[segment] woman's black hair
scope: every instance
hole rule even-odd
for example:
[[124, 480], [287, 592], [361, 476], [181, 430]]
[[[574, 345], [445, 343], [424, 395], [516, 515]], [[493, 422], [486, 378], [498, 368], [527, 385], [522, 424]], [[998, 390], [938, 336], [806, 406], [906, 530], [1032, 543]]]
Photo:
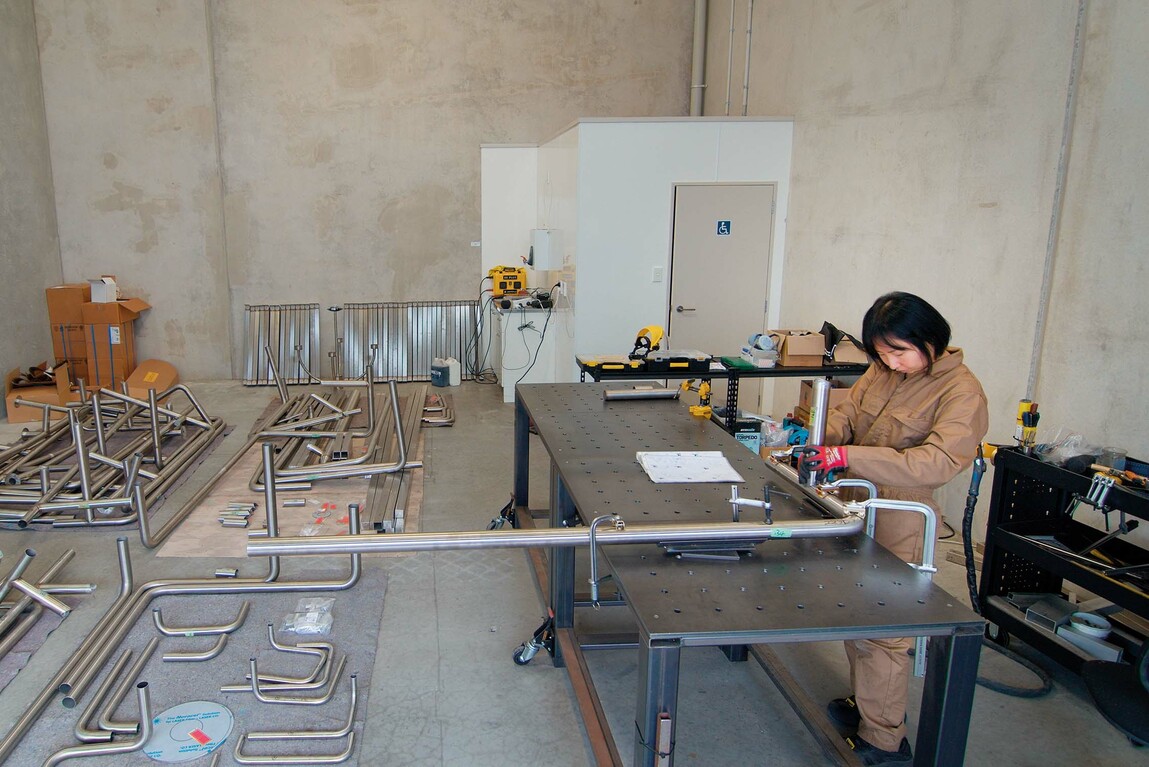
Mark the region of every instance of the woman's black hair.
[[863, 320], [862, 337], [863, 347], [872, 360], [885, 366], [876, 350], [876, 343], [893, 346], [909, 345], [921, 352], [929, 362], [927, 373], [932, 369], [932, 362], [945, 351], [949, 344], [951, 333], [950, 325], [933, 306], [918, 296], [903, 292], [892, 292], [879, 297], [866, 313]]

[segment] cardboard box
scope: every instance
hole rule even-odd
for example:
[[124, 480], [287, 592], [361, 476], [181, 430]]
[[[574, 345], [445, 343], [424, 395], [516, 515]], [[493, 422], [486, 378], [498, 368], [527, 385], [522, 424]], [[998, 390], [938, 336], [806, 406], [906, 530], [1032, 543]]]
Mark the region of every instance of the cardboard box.
[[832, 362], [840, 364], [865, 364], [869, 363], [869, 358], [865, 351], [848, 339], [843, 338], [834, 348], [833, 351]]
[[825, 343], [824, 336], [818, 332], [796, 329], [780, 329], [768, 331], [768, 335], [773, 339], [779, 354], [778, 364], [782, 366], [821, 366], [825, 352]]
[[149, 389], [153, 389], [159, 394], [179, 383], [179, 375], [175, 367], [166, 361], [151, 359], [139, 363], [127, 378], [128, 395], [138, 399], [147, 400]]
[[137, 298], [130, 298], [106, 302], [89, 302], [81, 305], [82, 323], [90, 325], [107, 324], [119, 324], [134, 320], [144, 311], [152, 307], [144, 301]]
[[[813, 380], [802, 380], [800, 386], [798, 409], [808, 414], [811, 408], [813, 393]], [[829, 392], [828, 404], [830, 410], [848, 398], [849, 388], [842, 385], [837, 381], [831, 381], [832, 387]]]
[[91, 291], [91, 302], [100, 303], [116, 302], [119, 297], [118, 289], [114, 275], [102, 275], [101, 277], [88, 280]]
[[88, 325], [87, 385], [91, 388], [107, 388], [119, 390], [120, 386], [135, 369], [136, 362], [132, 321], [115, 324], [96, 324]]
[[56, 361], [78, 359], [85, 360], [87, 352], [86, 326], [82, 324], [54, 324], [52, 328], [53, 354]]
[[81, 284], [65, 284], [47, 288], [45, 292], [50, 325], [78, 325], [83, 322], [81, 308], [84, 303], [91, 301], [91, 286], [87, 283]]
[[[78, 393], [72, 393], [66, 363], [55, 368], [55, 383], [35, 386], [16, 386], [15, 382], [23, 375], [18, 368], [11, 371], [6, 375], [5, 383], [7, 418], [10, 423], [41, 421], [43, 409], [33, 406], [15, 404], [17, 399], [54, 405], [62, 405], [79, 399]], [[63, 412], [50, 412], [50, 419], [55, 420], [64, 417]], [[39, 367], [45, 367], [47, 363], [43, 362]]]

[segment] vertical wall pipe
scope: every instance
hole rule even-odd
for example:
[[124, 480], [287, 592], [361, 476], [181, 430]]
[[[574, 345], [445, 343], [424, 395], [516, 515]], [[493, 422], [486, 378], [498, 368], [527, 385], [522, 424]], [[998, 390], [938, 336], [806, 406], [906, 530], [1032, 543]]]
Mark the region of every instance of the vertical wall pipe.
[[748, 0], [745, 61], [743, 91], [742, 116], [746, 116], [748, 112], [749, 86], [751, 59], [752, 23], [754, 0]]
[[704, 107], [706, 44], [708, 5], [708, 0], [695, 0], [695, 7], [692, 56], [690, 103], [690, 116], [702, 116]]

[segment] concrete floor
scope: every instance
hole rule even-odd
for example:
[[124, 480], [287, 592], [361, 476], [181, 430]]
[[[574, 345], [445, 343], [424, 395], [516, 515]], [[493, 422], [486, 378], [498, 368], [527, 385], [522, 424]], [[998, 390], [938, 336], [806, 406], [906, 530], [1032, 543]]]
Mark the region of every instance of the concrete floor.
[[[367, 723], [355, 752], [359, 765], [469, 766], [586, 765], [592, 763], [565, 671], [554, 668], [543, 654], [526, 667], [513, 665], [510, 654], [535, 628], [545, 612], [523, 551], [484, 550], [367, 557], [366, 567], [383, 569], [388, 582], [382, 613], [361, 618], [379, 622], [379, 642], [367, 705]], [[755, 663], [729, 664], [717, 649], [689, 648], [683, 653], [676, 765], [819, 765], [827, 762], [788, 705]], [[1055, 689], [1048, 697], [1031, 700], [1012, 698], [979, 687], [975, 698], [966, 763], [972, 765], [1149, 765], [1149, 749], [1136, 749], [1096, 712], [1076, 675], [1054, 668]], [[422, 530], [482, 530], [510, 497], [513, 407], [501, 402], [501, 388], [469, 383], [452, 389], [457, 421], [452, 428], [426, 429]], [[119, 581], [112, 542], [117, 535], [128, 534], [137, 582], [165, 575], [204, 577], [220, 566], [261, 569], [242, 560], [159, 557], [142, 547], [134, 531], [0, 530], [0, 547], [8, 557], [31, 546], [48, 562], [69, 546], [79, 553], [65, 571], [68, 581], [91, 581], [99, 585], [46, 640], [0, 696], [0, 733], [5, 733], [111, 602]], [[156, 515], [160, 523], [242, 443], [250, 426], [274, 394], [271, 388], [247, 388], [234, 381], [189, 384], [211, 414], [222, 417], [235, 429]], [[633, 650], [588, 652], [588, 662], [623, 758], [632, 759], [636, 673]], [[789, 668], [818, 701], [846, 693], [846, 663], [839, 643], [780, 648]], [[1017, 684], [1030, 682], [1017, 666], [988, 651], [982, 655], [981, 675]], [[963, 568], [945, 561], [943, 544], [937, 582], [963, 603], [968, 602]], [[547, 499], [547, 469], [541, 444], [532, 449], [532, 505]], [[627, 624], [625, 609], [607, 608], [579, 621]], [[151, 763], [139, 754], [89, 760], [94, 765]], [[19, 434], [19, 425], [0, 424], [0, 444]], [[914, 679], [910, 698], [917, 701], [921, 683]], [[912, 732], [917, 713], [916, 701], [909, 715]], [[233, 763], [227, 747], [220, 764]], [[19, 764], [19, 750], [8, 763]]]

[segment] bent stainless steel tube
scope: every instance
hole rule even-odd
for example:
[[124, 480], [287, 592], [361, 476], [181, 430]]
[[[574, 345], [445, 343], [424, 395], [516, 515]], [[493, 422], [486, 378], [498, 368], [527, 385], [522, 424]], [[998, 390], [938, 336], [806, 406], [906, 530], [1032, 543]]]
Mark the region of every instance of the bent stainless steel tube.
[[257, 661], [255, 657], [249, 658], [251, 678], [251, 689], [257, 699], [261, 702], [275, 704], [306, 705], [321, 705], [331, 700], [335, 693], [336, 686], [345, 664], [346, 657], [344, 654], [335, 665], [335, 670], [331, 678], [329, 690], [323, 695], [315, 698], [294, 696], [276, 695], [269, 694], [262, 688], [258, 672]]
[[227, 634], [231, 633], [243, 625], [250, 609], [251, 603], [245, 600], [241, 605], [238, 616], [232, 621], [226, 624], [218, 625], [183, 627], [176, 628], [168, 626], [163, 622], [161, 609], [157, 607], [152, 609], [153, 622], [158, 631], [162, 634], [169, 637], [187, 637], [208, 635]]
[[104, 702], [98, 712], [97, 724], [102, 729], [110, 732], [136, 734], [139, 730], [139, 721], [125, 722], [114, 721], [112, 717], [129, 690], [136, 682], [159, 644], [160, 637], [152, 637], [141, 653], [127, 671], [114, 689], [110, 696], [106, 696]]
[[44, 767], [53, 767], [69, 759], [84, 757], [129, 753], [143, 749], [152, 734], [152, 714], [147, 682], [139, 682], [136, 687], [141, 720], [139, 735], [131, 741], [93, 744], [69, 747], [53, 753], [44, 763]]
[[204, 651], [187, 652], [181, 651], [176, 651], [165, 653], [162, 657], [163, 662], [200, 662], [213, 659], [221, 654], [227, 643], [228, 633], [221, 633], [212, 647]]
[[236, 744], [233, 756], [237, 763], [247, 765], [272, 764], [280, 765], [287, 764], [338, 764], [346, 761], [350, 758], [354, 745], [354, 732], [348, 734], [348, 741], [345, 750], [337, 754], [329, 755], [315, 755], [311, 754], [297, 755], [271, 755], [263, 756], [251, 755], [242, 753], [242, 749], [246, 741], [246, 736], [241, 734]]
[[[545, 528], [530, 530], [504, 530], [430, 533], [409, 533], [365, 537], [343, 536], [287, 537], [272, 539], [249, 539], [247, 546], [248, 556], [288, 556], [349, 553], [363, 554], [414, 551], [496, 548], [570, 547], [589, 545], [589, 530], [585, 528]], [[772, 526], [750, 523], [706, 523], [686, 525], [655, 525], [629, 526], [624, 529], [607, 528], [596, 533], [596, 544], [603, 545], [646, 543], [671, 543], [738, 540], [755, 541], [784, 538], [840, 537], [862, 532], [864, 521], [859, 514], [838, 519], [777, 522]]]
[[280, 731], [251, 731], [246, 734], [247, 740], [278, 740], [301, 739], [333, 739], [343, 737], [351, 733], [354, 725], [357, 706], [357, 674], [353, 672], [350, 676], [350, 708], [346, 724], [338, 730], [302, 730]]
[[101, 729], [90, 729], [90, 722], [98, 710], [104, 703], [111, 689], [116, 683], [124, 668], [130, 660], [133, 653], [131, 649], [125, 649], [95, 692], [93, 698], [78, 719], [74, 728], [73, 733], [77, 740], [85, 743], [108, 742], [112, 740], [113, 734], [110, 730]]
[[[260, 579], [240, 579], [221, 581], [217, 579], [180, 579], [151, 581], [140, 588], [129, 600], [127, 607], [93, 630], [85, 652], [76, 665], [60, 676], [58, 687], [67, 696], [62, 700], [65, 707], [73, 707], [86, 689], [92, 678], [153, 598], [159, 596], [189, 594], [222, 594], [254, 592], [290, 593], [302, 591], [320, 591], [345, 590], [358, 582], [362, 571], [361, 558], [354, 553], [351, 557], [351, 571], [345, 580], [330, 580], [322, 581], [306, 580], [282, 583]], [[352, 513], [350, 521], [351, 536], [357, 536], [360, 529], [359, 515]], [[3, 758], [3, 744], [0, 742], [0, 758]]]

